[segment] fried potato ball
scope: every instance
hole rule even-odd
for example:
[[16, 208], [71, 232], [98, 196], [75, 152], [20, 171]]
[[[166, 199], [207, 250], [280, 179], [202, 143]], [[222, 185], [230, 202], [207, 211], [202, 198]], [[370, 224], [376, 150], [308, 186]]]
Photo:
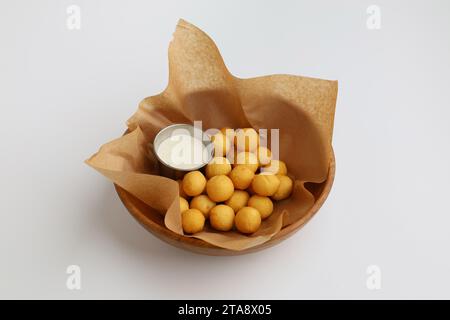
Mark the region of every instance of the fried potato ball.
[[270, 174], [259, 174], [254, 176], [254, 178], [251, 185], [256, 194], [262, 196], [271, 196], [277, 191], [280, 184], [280, 180], [279, 179], [276, 175]]
[[199, 170], [189, 172], [176, 178], [179, 185], [179, 202], [183, 229], [186, 234], [193, 234], [203, 230], [206, 219], [210, 220], [211, 227], [219, 231], [230, 231], [235, 226], [238, 231], [245, 234], [255, 233], [260, 227], [263, 220], [268, 218], [274, 212], [274, 202], [288, 198], [293, 193], [294, 181], [287, 174], [287, 167], [284, 161], [272, 159], [275, 155], [266, 146], [264, 141], [260, 143], [260, 137], [257, 131], [252, 128], [235, 129], [225, 127], [211, 137], [214, 148], [214, 157], [205, 167], [205, 175]]
[[269, 164], [261, 168], [261, 172], [266, 173], [271, 173], [277, 175], [287, 175], [287, 167], [285, 163], [283, 161], [279, 160], [271, 160]]
[[225, 204], [229, 206], [236, 212], [238, 211], [245, 206], [247, 206], [247, 201], [248, 203], [249, 196], [248, 192], [240, 190], [235, 190], [232, 195], [225, 203]]
[[187, 200], [182, 197], [179, 197], [180, 211], [181, 212], [183, 212], [189, 209], [189, 204]]
[[217, 204], [206, 195], [198, 195], [191, 200], [190, 207], [192, 209], [197, 209], [202, 212], [206, 219], [209, 217], [210, 210]]
[[191, 171], [186, 174], [183, 179], [182, 183], [184, 192], [189, 196], [195, 196], [201, 194], [205, 188], [206, 184], [206, 179], [203, 174], [199, 171]]
[[291, 178], [285, 175], [278, 175], [278, 177], [280, 181], [280, 185], [276, 192], [272, 195], [272, 199], [277, 201], [282, 200], [287, 198], [291, 195], [293, 188], [293, 182]]
[[231, 147], [231, 142], [228, 137], [221, 132], [217, 132], [216, 134], [211, 137], [211, 141], [213, 142], [215, 151], [214, 154], [217, 157], [223, 157], [227, 154]]
[[210, 214], [210, 223], [213, 228], [220, 231], [228, 231], [232, 229], [234, 222], [235, 215], [234, 211], [230, 206], [221, 204], [212, 208]]
[[236, 147], [239, 151], [247, 151], [247, 152], [256, 150], [259, 144], [259, 136], [255, 129], [251, 128], [242, 128], [244, 129], [239, 129], [235, 131], [235, 138], [234, 143]]
[[232, 171], [230, 172], [229, 176], [232, 181], [235, 188], [236, 189], [244, 190], [248, 188], [251, 184], [254, 177], [254, 172], [247, 166], [243, 165], [239, 165], [235, 167], [234, 167]]
[[254, 153], [248, 152], [238, 152], [235, 157], [234, 166], [243, 165], [247, 166], [250, 169], [254, 172], [256, 172], [259, 166], [258, 158], [257, 157]]
[[267, 165], [270, 163], [272, 156], [271, 150], [268, 149], [268, 148], [260, 146], [257, 150], [257, 154], [258, 160], [260, 165]]
[[206, 187], [206, 191], [210, 199], [216, 202], [222, 202], [228, 200], [232, 195], [234, 191], [234, 186], [232, 180], [228, 176], [222, 175], [218, 175], [213, 177], [207, 182]]
[[188, 209], [182, 213], [182, 227], [184, 232], [187, 233], [191, 234], [199, 232], [203, 230], [205, 221], [205, 218], [202, 212], [197, 209]]
[[257, 195], [253, 195], [249, 200], [248, 202], [248, 206], [257, 209], [261, 216], [262, 221], [263, 220], [270, 216], [272, 214], [274, 206], [272, 200], [268, 197], [261, 196]]
[[259, 228], [261, 224], [261, 216], [257, 209], [247, 206], [240, 209], [237, 213], [235, 217], [235, 223], [236, 227], [239, 231], [243, 233], [248, 234], [256, 232]]
[[223, 157], [214, 157], [207, 165], [205, 171], [206, 171], [206, 175], [208, 179], [214, 176], [219, 175], [227, 175], [230, 173], [231, 169], [231, 165], [228, 159]]

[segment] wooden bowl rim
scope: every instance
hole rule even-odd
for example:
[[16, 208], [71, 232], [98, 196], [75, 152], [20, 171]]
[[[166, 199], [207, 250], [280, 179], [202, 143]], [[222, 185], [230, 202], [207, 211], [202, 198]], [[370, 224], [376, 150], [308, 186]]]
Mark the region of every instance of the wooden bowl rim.
[[[233, 252], [235, 251], [215, 246], [200, 239], [192, 237], [188, 237], [174, 233], [163, 225], [161, 225], [149, 218], [135, 206], [133, 202], [128, 200], [135, 197], [119, 186], [114, 184], [116, 191], [124, 205], [132, 216], [149, 231], [158, 237], [163, 240], [172, 240], [172, 242], [166, 241], [173, 245], [173, 241], [180, 242], [184, 244], [183, 248], [187, 249], [185, 245], [206, 249], [219, 249], [225, 251]], [[302, 218], [295, 222], [284, 227], [268, 241], [257, 246], [238, 252], [243, 253], [247, 251], [255, 251], [262, 247], [267, 247], [270, 243], [275, 242], [277, 243], [281, 241], [297, 231], [309, 221], [321, 207], [327, 198], [333, 185], [335, 173], [335, 158], [333, 150], [332, 151], [328, 174], [322, 192], [311, 208]]]

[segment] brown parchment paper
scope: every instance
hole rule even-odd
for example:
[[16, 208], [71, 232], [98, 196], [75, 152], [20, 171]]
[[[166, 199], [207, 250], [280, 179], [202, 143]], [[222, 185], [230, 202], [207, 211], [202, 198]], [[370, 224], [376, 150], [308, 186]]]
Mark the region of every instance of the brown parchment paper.
[[127, 122], [129, 133], [102, 146], [86, 163], [154, 209], [164, 215], [165, 227], [183, 236], [178, 198], [178, 185], [176, 181], [158, 175], [158, 164], [149, 147], [159, 130], [172, 123], [191, 123], [195, 120], [203, 121], [203, 129], [228, 127], [237, 128], [252, 127], [256, 129], [280, 129], [280, 159], [286, 162], [290, 176], [294, 179], [294, 191], [290, 198], [276, 203], [274, 212], [254, 235], [246, 236], [234, 231], [219, 232], [206, 227], [204, 231], [191, 235], [217, 246], [233, 250], [243, 250], [266, 242], [282, 228], [303, 217], [314, 204], [314, 197], [304, 186], [305, 182], [322, 183], [326, 178], [331, 157], [331, 144], [338, 82], [290, 75], [272, 75], [248, 79], [240, 79], [230, 74], [214, 42], [203, 31], [183, 20], [179, 20], [169, 47], [169, 84], [162, 93], [144, 99], [133, 116]]

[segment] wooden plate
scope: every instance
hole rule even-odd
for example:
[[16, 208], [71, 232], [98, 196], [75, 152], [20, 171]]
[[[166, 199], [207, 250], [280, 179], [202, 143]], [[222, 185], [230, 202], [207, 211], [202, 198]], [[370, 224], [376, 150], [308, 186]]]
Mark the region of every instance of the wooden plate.
[[331, 189], [334, 180], [335, 170], [335, 159], [333, 153], [329, 168], [328, 176], [325, 182], [319, 184], [309, 183], [306, 184], [307, 189], [311, 191], [315, 198], [315, 204], [307, 213], [304, 217], [292, 224], [285, 227], [268, 241], [258, 246], [241, 251], [234, 251], [217, 247], [202, 240], [194, 238], [182, 236], [174, 233], [165, 227], [163, 216], [132, 195], [128, 192], [117, 185], [114, 186], [121, 200], [133, 217], [151, 233], [160, 239], [170, 244], [183, 249], [206, 255], [239, 255], [258, 251], [272, 246], [279, 243], [297, 231], [308, 222], [324, 203]]

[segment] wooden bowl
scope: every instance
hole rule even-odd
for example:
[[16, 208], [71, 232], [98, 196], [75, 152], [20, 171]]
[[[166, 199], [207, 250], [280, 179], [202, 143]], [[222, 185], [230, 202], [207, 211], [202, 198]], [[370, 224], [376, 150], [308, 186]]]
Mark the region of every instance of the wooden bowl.
[[272, 246], [279, 243], [293, 234], [308, 222], [320, 208], [325, 201], [331, 189], [334, 180], [335, 172], [335, 159], [333, 154], [330, 162], [328, 175], [326, 181], [320, 184], [310, 183], [306, 184], [307, 189], [315, 196], [315, 203], [311, 209], [300, 219], [294, 223], [282, 228], [280, 232], [275, 235], [268, 241], [255, 247], [240, 251], [234, 251], [218, 247], [196, 238], [182, 236], [175, 233], [166, 228], [164, 224], [164, 217], [153, 209], [117, 185], [114, 186], [121, 200], [133, 217], [151, 233], [160, 239], [176, 247], [202, 254], [222, 256], [229, 255], [239, 255], [258, 251]]

